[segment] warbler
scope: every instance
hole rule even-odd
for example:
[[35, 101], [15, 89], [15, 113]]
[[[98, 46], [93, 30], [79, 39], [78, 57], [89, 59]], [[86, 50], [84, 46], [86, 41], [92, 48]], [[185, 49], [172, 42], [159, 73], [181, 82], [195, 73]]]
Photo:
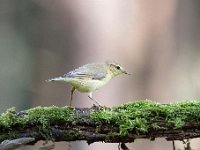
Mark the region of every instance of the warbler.
[[94, 101], [92, 98], [92, 92], [93, 92], [101, 87], [110, 81], [112, 78], [117, 76], [121, 74], [130, 74], [126, 72], [121, 65], [114, 61], [105, 61], [107, 62], [99, 63], [90, 63], [75, 69], [67, 73], [62, 76], [53, 78], [46, 80], [47, 82], [56, 81], [63, 81], [68, 83], [71, 84], [72, 87], [70, 101], [70, 107], [72, 104], [73, 94], [75, 90], [76, 90], [80, 91], [78, 92], [89, 93], [88, 97], [92, 100]]

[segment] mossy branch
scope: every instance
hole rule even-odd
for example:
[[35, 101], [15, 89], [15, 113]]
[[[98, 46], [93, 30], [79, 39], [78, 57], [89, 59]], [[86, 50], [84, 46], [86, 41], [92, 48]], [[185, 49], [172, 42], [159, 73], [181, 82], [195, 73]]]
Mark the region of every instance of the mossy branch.
[[33, 144], [39, 140], [70, 141], [85, 140], [90, 144], [94, 142], [101, 141], [112, 143], [119, 143], [134, 142], [135, 139], [146, 138], [152, 140], [156, 138], [162, 137], [168, 140], [184, 140], [184, 139], [200, 137], [200, 102], [196, 101], [188, 102], [183, 102], [171, 104], [160, 104], [147, 100], [141, 101], [124, 104], [120, 106], [111, 108], [102, 107], [82, 108], [76, 108], [64, 107], [60, 108], [55, 106], [47, 107], [38, 107], [23, 111], [17, 112], [13, 109], [8, 110], [0, 116], [0, 142], [7, 140], [10, 140], [22, 138], [30, 138], [34, 139], [28, 144]]

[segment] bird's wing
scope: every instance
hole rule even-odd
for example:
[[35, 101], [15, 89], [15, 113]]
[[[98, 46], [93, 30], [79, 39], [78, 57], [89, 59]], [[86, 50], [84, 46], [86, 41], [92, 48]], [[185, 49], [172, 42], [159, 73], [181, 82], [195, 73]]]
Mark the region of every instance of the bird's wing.
[[64, 74], [64, 77], [74, 78], [81, 79], [89, 79], [100, 80], [106, 77], [107, 73], [106, 67], [102, 64], [89, 64], [85, 65], [69, 72], [66, 74]]

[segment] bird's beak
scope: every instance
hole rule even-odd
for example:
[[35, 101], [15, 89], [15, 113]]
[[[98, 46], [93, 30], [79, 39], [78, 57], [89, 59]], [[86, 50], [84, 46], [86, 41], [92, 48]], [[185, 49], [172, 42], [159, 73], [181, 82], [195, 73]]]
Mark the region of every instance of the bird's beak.
[[123, 73], [128, 75], [132, 75], [130, 74], [124, 70]]

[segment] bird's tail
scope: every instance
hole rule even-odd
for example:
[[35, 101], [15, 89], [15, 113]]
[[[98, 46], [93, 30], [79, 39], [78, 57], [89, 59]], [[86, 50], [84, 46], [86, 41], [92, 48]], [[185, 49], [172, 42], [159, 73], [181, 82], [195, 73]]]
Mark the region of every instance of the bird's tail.
[[59, 81], [65, 81], [66, 79], [62, 77], [55, 77], [57, 78], [53, 78], [45, 80], [46, 82]]

